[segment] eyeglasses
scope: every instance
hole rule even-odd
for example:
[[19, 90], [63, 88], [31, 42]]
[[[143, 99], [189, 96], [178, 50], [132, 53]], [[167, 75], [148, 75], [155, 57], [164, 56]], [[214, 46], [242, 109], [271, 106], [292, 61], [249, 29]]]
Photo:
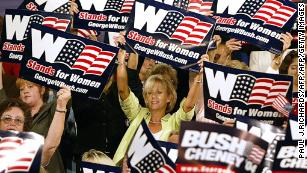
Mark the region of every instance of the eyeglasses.
[[0, 120], [4, 122], [5, 123], [11, 123], [13, 120], [15, 124], [20, 125], [24, 124], [24, 120], [21, 118], [14, 118], [8, 115], [3, 115]]

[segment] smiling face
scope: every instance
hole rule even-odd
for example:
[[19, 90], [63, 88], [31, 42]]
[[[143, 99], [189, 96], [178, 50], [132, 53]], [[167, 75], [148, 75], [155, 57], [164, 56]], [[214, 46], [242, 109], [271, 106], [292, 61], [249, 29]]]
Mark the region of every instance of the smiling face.
[[143, 94], [145, 101], [146, 105], [151, 111], [156, 110], [162, 110], [166, 112], [166, 113], [170, 112], [173, 108], [176, 102], [177, 96], [176, 91], [174, 88], [173, 84], [169, 81], [168, 81], [161, 75], [156, 74], [158, 75], [151, 75], [146, 81], [144, 85]]
[[146, 99], [145, 97], [146, 103], [147, 105], [150, 110], [166, 110], [167, 106], [167, 105], [170, 101], [170, 97], [165, 86], [161, 85], [161, 83], [157, 83], [153, 85], [151, 90], [149, 90], [146, 94]]
[[6, 112], [5, 110], [1, 116], [0, 121], [0, 130], [4, 130], [5, 131], [9, 130], [22, 131], [24, 130], [24, 125], [25, 119], [24, 112], [18, 107], [11, 107], [6, 110]]

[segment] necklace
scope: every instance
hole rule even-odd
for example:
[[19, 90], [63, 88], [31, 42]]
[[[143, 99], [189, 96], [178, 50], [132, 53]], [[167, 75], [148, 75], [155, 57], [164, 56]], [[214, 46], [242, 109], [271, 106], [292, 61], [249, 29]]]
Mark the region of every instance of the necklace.
[[161, 124], [161, 121], [154, 121], [150, 120], [149, 122], [153, 124]]

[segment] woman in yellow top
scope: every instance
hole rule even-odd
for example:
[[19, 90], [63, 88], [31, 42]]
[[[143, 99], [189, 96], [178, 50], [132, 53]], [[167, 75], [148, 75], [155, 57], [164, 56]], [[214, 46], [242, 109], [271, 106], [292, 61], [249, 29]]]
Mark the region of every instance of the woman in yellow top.
[[[128, 86], [128, 78], [124, 59], [125, 57], [125, 51], [120, 49], [118, 56], [119, 64], [117, 68], [117, 83], [121, 106], [125, 114], [130, 121], [130, 125], [123, 138], [114, 156], [113, 160], [117, 165], [121, 165], [121, 161], [124, 157], [132, 138], [138, 127], [144, 118], [151, 132], [157, 140], [166, 141], [172, 131], [178, 131], [182, 120], [186, 121], [190, 121], [194, 114], [194, 106], [198, 97], [200, 87], [202, 84], [202, 70], [196, 75], [194, 82], [189, 91], [187, 98], [182, 101], [179, 109], [174, 114], [168, 114], [173, 108], [177, 98], [177, 94], [173, 84], [162, 76], [158, 74], [150, 76], [145, 82], [143, 92], [143, 96], [145, 101], [146, 107], [142, 107], [133, 92], [131, 92]], [[199, 62], [202, 68], [202, 61], [209, 58], [205, 54]]]

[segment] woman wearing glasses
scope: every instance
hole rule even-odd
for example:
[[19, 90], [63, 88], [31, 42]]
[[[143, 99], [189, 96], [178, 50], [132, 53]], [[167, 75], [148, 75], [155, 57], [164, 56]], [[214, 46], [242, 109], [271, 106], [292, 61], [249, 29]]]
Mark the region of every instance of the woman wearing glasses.
[[8, 99], [0, 103], [0, 130], [9, 131], [7, 130], [22, 131], [28, 131], [30, 128], [32, 121], [32, 120], [29, 107], [23, 102], [17, 99]]
[[46, 169], [48, 173], [55, 173], [64, 172], [64, 168], [60, 154], [57, 149], [60, 143], [64, 128], [66, 109], [67, 104], [71, 97], [71, 92], [69, 87], [63, 85], [57, 93], [57, 99], [48, 104], [44, 102], [43, 98], [45, 91], [45, 87], [39, 85], [22, 79], [17, 79], [16, 84], [20, 91], [20, 96], [19, 97], [21, 101], [13, 101], [7, 98], [3, 88], [2, 75], [2, 65], [0, 62], [0, 100], [2, 109], [0, 111], [0, 130], [30, 131], [35, 132], [45, 137], [45, 140], [42, 153], [41, 165]]

